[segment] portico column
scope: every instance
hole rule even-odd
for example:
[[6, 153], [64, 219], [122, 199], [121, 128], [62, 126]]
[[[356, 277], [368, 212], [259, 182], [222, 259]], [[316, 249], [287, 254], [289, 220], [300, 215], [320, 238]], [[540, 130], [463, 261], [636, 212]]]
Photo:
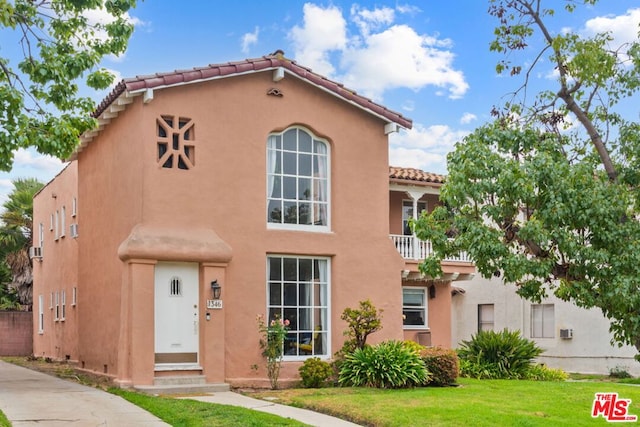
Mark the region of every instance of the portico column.
[[121, 386], [140, 385], [149, 385], [153, 383], [154, 373], [154, 274], [156, 261], [144, 259], [131, 259], [124, 263], [121, 298], [120, 315], [120, 331], [118, 355], [118, 376], [117, 381]]
[[[412, 217], [415, 222], [418, 218], [418, 202], [426, 193], [423, 189], [416, 188], [405, 190], [406, 194], [411, 198], [413, 204]], [[413, 250], [413, 259], [421, 259], [422, 257], [420, 253], [420, 244], [419, 240], [414, 232], [412, 232], [413, 240], [412, 244]]]
[[[227, 263], [206, 262], [201, 264], [202, 291], [200, 304], [203, 309], [201, 313], [202, 324], [200, 337], [201, 341], [200, 346], [202, 352], [201, 361], [207, 383], [224, 383], [226, 378], [225, 352], [226, 340], [225, 310], [229, 309], [224, 305], [225, 297], [229, 295], [229, 284], [226, 279], [226, 271]], [[221, 286], [220, 307], [207, 308], [207, 300], [213, 301], [211, 284], [214, 280]]]

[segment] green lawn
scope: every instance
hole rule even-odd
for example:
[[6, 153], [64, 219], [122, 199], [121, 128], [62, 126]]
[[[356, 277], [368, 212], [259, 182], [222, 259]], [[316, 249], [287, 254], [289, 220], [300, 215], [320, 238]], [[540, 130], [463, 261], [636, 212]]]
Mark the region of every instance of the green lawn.
[[[640, 416], [640, 388], [638, 379], [613, 380], [604, 376], [571, 376], [579, 381], [551, 382], [459, 379], [459, 387], [436, 388], [432, 387], [403, 390], [385, 390], [361, 388], [290, 389], [252, 393], [251, 396], [277, 398], [277, 402], [310, 409], [329, 414], [367, 426], [503, 426], [577, 426], [610, 425], [604, 418], [590, 418], [595, 392], [617, 392], [620, 398], [633, 400], [628, 413]], [[113, 393], [119, 395], [154, 414], [174, 426], [301, 426], [298, 422], [243, 408], [187, 400], [148, 396], [119, 389], [109, 389]], [[68, 374], [69, 367], [48, 363], [22, 362], [20, 364], [79, 382], [80, 376]], [[92, 382], [92, 377], [87, 377], [81, 382], [104, 388], [103, 382]], [[5, 427], [10, 425], [0, 411], [0, 427]]]
[[405, 390], [384, 390], [360, 388], [339, 388], [308, 390], [299, 389], [259, 393], [260, 397], [278, 397], [280, 402], [332, 414], [368, 426], [502, 426], [587, 426], [608, 424], [604, 418], [593, 419], [590, 415], [595, 392], [618, 392], [619, 397], [633, 400], [628, 413], [640, 416], [640, 386], [608, 382], [536, 382], [532, 381], [459, 379], [460, 387], [411, 389]]
[[239, 407], [207, 403], [193, 400], [164, 397], [155, 397], [143, 394], [126, 391], [118, 388], [110, 388], [109, 392], [120, 396], [153, 414], [174, 427], [185, 426], [205, 426], [209, 427], [224, 426], [260, 427], [269, 426], [305, 426], [305, 424], [292, 420], [261, 412]]

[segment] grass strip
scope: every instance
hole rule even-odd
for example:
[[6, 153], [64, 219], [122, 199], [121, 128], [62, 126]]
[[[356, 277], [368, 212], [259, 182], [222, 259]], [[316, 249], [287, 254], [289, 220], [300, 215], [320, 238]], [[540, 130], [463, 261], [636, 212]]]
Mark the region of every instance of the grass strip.
[[239, 407], [202, 402], [188, 399], [179, 399], [153, 396], [124, 390], [117, 388], [110, 388], [108, 392], [122, 397], [132, 403], [146, 410], [174, 427], [187, 426], [243, 426], [252, 427], [275, 426], [306, 426], [300, 422], [253, 410]]

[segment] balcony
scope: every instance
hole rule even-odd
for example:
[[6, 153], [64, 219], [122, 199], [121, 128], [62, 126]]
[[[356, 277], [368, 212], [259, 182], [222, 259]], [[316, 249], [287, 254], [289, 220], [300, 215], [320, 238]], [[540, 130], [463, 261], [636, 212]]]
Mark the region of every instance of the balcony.
[[[420, 241], [417, 237], [409, 235], [390, 235], [390, 237], [401, 256], [406, 260], [422, 260], [432, 254], [433, 250], [430, 241]], [[470, 263], [472, 262], [465, 251], [456, 256], [444, 259], [445, 262], [459, 262]]]

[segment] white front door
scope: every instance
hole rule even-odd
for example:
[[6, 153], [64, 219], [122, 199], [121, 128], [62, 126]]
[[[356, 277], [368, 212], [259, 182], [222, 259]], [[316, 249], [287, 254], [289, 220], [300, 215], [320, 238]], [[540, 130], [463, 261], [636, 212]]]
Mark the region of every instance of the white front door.
[[199, 334], [198, 287], [199, 280], [198, 273], [198, 263], [158, 263], [155, 268], [155, 365], [167, 365], [184, 364], [198, 365]]

